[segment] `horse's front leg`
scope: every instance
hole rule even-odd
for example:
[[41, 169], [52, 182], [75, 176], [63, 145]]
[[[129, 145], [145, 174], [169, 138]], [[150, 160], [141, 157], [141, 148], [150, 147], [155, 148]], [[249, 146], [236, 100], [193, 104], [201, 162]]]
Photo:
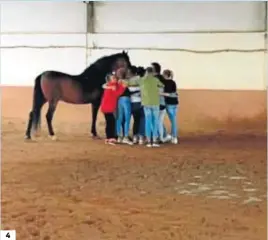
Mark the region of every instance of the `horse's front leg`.
[[92, 104], [92, 118], [91, 133], [93, 138], [99, 138], [98, 133], [97, 135], [96, 125], [98, 113], [98, 111], [100, 107], [100, 101], [98, 101], [93, 103]]

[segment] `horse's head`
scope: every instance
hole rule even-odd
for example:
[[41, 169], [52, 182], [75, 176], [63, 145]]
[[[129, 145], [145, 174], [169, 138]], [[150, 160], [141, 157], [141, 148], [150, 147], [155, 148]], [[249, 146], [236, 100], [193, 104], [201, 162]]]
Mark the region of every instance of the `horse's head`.
[[112, 63], [111, 68], [112, 71], [116, 71], [118, 69], [122, 69], [122, 68], [126, 70], [131, 67], [131, 64], [129, 56], [127, 52], [126, 51], [122, 51], [122, 53], [118, 53], [118, 54], [111, 55], [111, 59], [113, 59]]
[[93, 63], [86, 69], [84, 71], [80, 76], [81, 76], [80, 80], [85, 88], [89, 89], [100, 88], [102, 89], [102, 84], [105, 83], [107, 74], [117, 71], [119, 69], [124, 69], [125, 73], [131, 65], [130, 59], [128, 53], [124, 51], [122, 51], [122, 52], [107, 56], [105, 56], [99, 59], [95, 62]]
[[86, 68], [82, 74], [87, 77], [92, 74], [92, 75], [96, 75], [96, 73], [101, 76], [105, 76], [109, 73], [115, 71], [120, 68], [124, 68], [126, 71], [131, 65], [131, 64], [129, 56], [127, 52], [126, 51], [122, 51], [122, 52], [107, 56], [105, 56], [99, 59], [96, 62], [92, 63], [87, 69]]

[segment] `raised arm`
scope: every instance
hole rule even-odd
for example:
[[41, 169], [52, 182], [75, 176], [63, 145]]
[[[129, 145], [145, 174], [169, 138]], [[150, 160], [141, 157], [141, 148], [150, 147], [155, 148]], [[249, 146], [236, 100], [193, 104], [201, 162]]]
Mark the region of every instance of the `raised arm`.
[[158, 87], [164, 87], [164, 85], [158, 78], [157, 80], [158, 82], [157, 83]]
[[102, 85], [102, 88], [105, 89], [109, 89], [114, 90], [116, 88], [113, 86], [108, 86], [106, 82], [105, 84]]
[[140, 80], [136, 79], [132, 79], [134, 80], [130, 80], [127, 82], [127, 86], [131, 86], [129, 87], [134, 86], [132, 87], [136, 86], [139, 86], [140, 84], [141, 78]]
[[178, 93], [176, 92], [172, 93], [160, 93], [160, 95], [172, 98], [177, 98], [178, 97]]
[[[174, 80], [171, 88], [171, 90], [170, 88], [168, 92], [164, 92], [162, 95], [167, 97], [176, 98], [178, 97], [176, 82]], [[170, 79], [169, 81], [171, 81]]]

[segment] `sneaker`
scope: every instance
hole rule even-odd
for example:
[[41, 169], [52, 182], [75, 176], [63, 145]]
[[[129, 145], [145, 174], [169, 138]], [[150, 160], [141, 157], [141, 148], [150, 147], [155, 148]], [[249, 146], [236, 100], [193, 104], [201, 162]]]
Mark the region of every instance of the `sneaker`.
[[133, 145], [133, 142], [131, 141], [126, 137], [124, 137], [122, 141], [122, 143], [130, 145]]
[[139, 140], [137, 136], [134, 136], [133, 139], [133, 144], [137, 144]]
[[120, 137], [117, 138], [117, 143], [122, 143], [122, 138]]
[[171, 141], [173, 145], [174, 144], [178, 144], [178, 140], [177, 137], [173, 137]]
[[166, 143], [171, 141], [172, 140], [172, 136], [168, 134], [163, 140], [163, 143]]
[[116, 140], [114, 139], [106, 139], [105, 142], [105, 144], [114, 145], [116, 145]]
[[152, 146], [152, 144], [151, 143], [147, 143], [146, 146], [147, 147], [151, 148]]
[[143, 137], [140, 137], [139, 140], [139, 145], [143, 145], [144, 144], [144, 140]]
[[155, 141], [152, 145], [152, 147], [160, 147], [160, 145], [156, 142]]

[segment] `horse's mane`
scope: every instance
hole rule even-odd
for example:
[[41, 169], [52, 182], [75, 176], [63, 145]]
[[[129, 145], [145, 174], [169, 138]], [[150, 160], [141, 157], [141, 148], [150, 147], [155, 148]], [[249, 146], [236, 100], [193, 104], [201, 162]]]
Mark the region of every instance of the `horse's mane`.
[[92, 89], [101, 87], [106, 81], [106, 77], [108, 73], [110, 73], [113, 62], [117, 59], [121, 57], [129, 58], [128, 57], [128, 55], [124, 52], [120, 52], [122, 53], [111, 54], [113, 55], [107, 55], [100, 58], [94, 62], [88, 67], [79, 75], [75, 78], [85, 89]]
[[107, 55], [102, 57], [94, 62], [88, 67], [83, 71], [81, 75], [85, 76], [91, 73], [107, 74], [110, 70], [110, 67], [113, 60], [116, 59], [121, 56], [123, 56], [123, 53], [115, 53], [117, 54]]

